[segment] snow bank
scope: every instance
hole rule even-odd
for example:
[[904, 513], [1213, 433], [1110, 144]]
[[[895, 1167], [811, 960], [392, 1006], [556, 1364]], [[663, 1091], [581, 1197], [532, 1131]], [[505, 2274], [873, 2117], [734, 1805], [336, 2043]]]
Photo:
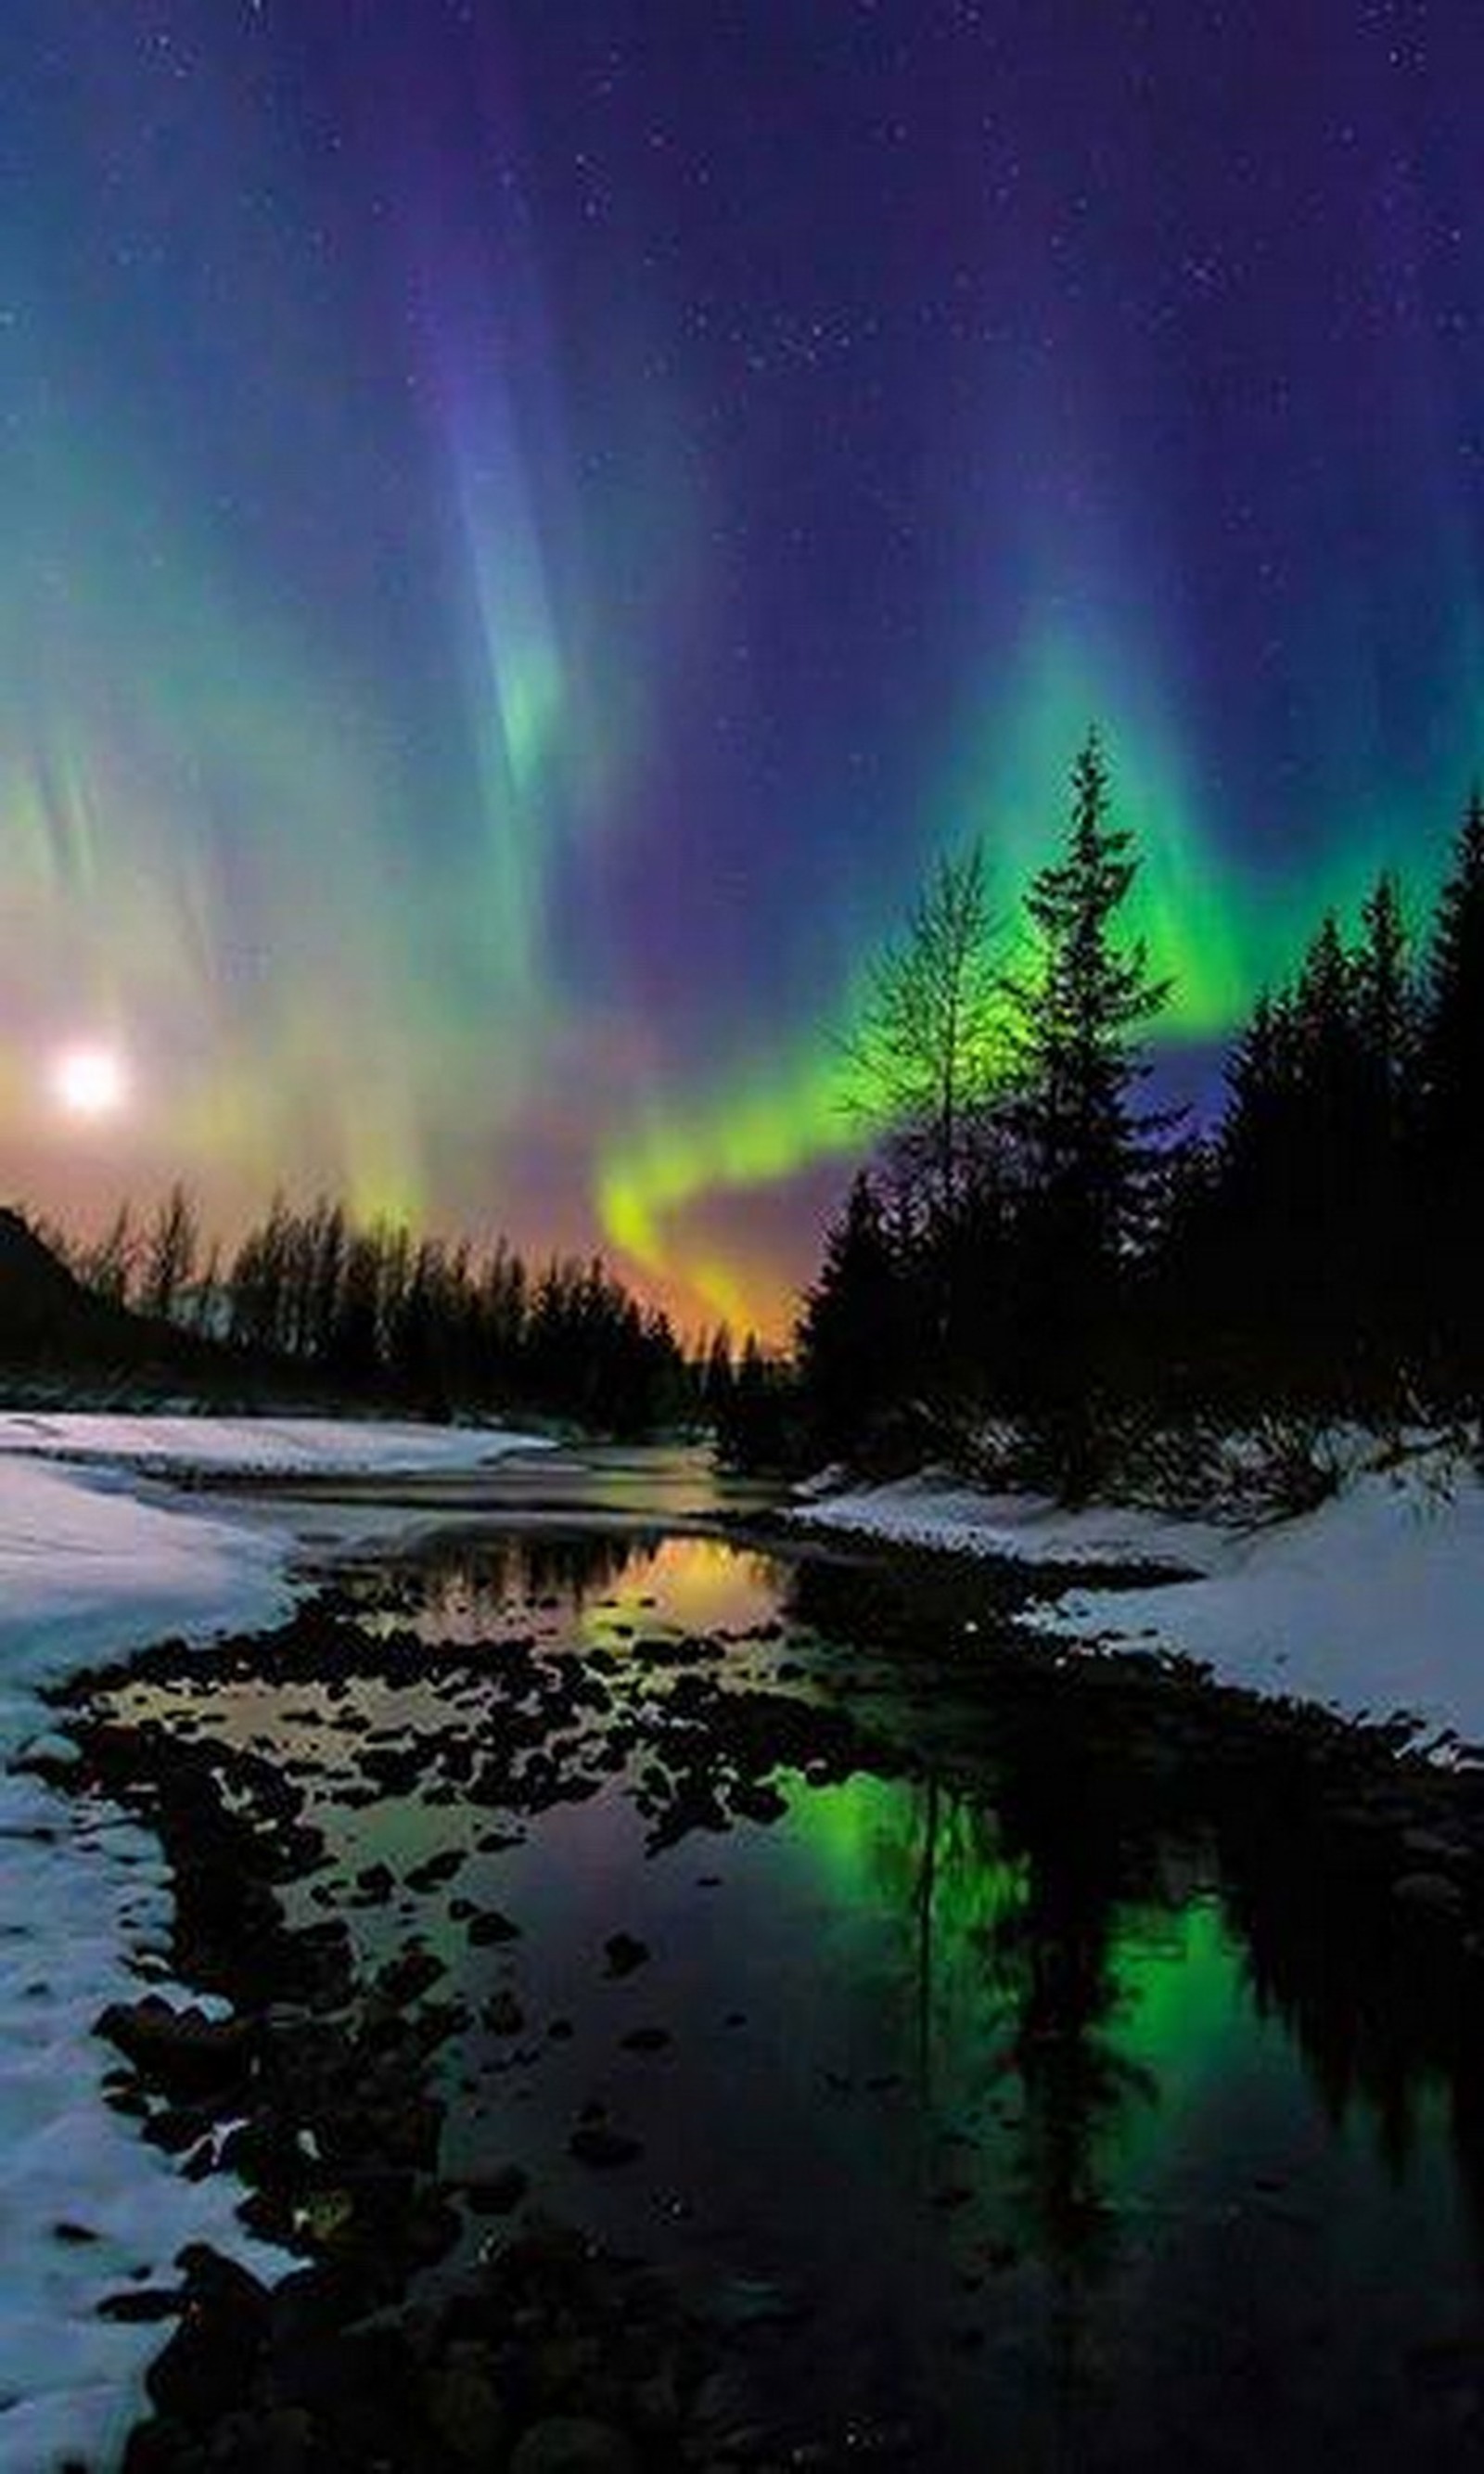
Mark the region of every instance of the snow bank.
[[1202, 1578], [1167, 1589], [1075, 1590], [1037, 1616], [1060, 1637], [1116, 1642], [1139, 1634], [1205, 1662], [1226, 1682], [1322, 1702], [1350, 1716], [1416, 1715], [1427, 1736], [1484, 1745], [1484, 1490], [1471, 1471], [1450, 1473], [1445, 1492], [1435, 1470], [1413, 1467], [1392, 1474], [1362, 1472], [1340, 1495], [1306, 1516], [1227, 1539], [1221, 1559]]
[[517, 1449], [536, 1448], [539, 1439], [486, 1428], [295, 1417], [219, 1417], [190, 1414], [61, 1413], [0, 1411], [0, 1453], [38, 1454], [155, 1468], [229, 1471], [240, 1474], [311, 1473], [401, 1475], [474, 1468]]
[[1171, 1649], [1207, 1663], [1222, 1680], [1263, 1691], [1307, 1697], [1352, 1716], [1413, 1713], [1430, 1736], [1484, 1743], [1484, 1491], [1468, 1464], [1436, 1447], [1383, 1468], [1355, 1460], [1336, 1495], [1314, 1512], [1253, 1528], [1200, 1522], [1115, 1506], [1068, 1511], [1039, 1497], [988, 1495], [934, 1474], [834, 1496], [794, 1512], [802, 1524], [1042, 1565], [1164, 1566], [1182, 1569], [1189, 1578], [1154, 1585], [1074, 1588], [1027, 1613], [1026, 1624], [1056, 1638]]
[[1222, 1549], [1225, 1534], [1215, 1527], [1132, 1508], [1092, 1506], [1071, 1511], [1051, 1498], [1030, 1493], [988, 1494], [931, 1468], [909, 1478], [839, 1492], [793, 1508], [794, 1521], [899, 1543], [1007, 1559], [1024, 1564], [1149, 1567], [1156, 1565], [1201, 1572]]
[[[207, 2240], [268, 2274], [284, 2264], [251, 2242], [233, 2217], [235, 2187], [221, 2177], [192, 2185], [103, 2102], [98, 2084], [110, 2057], [90, 2030], [107, 2001], [134, 1998], [162, 1976], [171, 1912], [164, 1863], [157, 1844], [102, 1805], [79, 1810], [27, 1773], [0, 1767], [0, 2463], [32, 2474], [66, 2463], [114, 2463], [140, 2405], [140, 2378], [164, 2331], [99, 2319], [98, 2301], [143, 2279], [171, 2283], [173, 2258], [187, 2240]], [[324, 1420], [0, 1414], [0, 1761], [7, 1762], [50, 1725], [36, 1688], [85, 1663], [172, 1633], [194, 1638], [281, 1618], [294, 1598], [287, 1568], [298, 1541], [295, 1509], [182, 1496], [160, 1482], [162, 1470], [380, 1472], [474, 1469], [534, 1440], [493, 1432]]]

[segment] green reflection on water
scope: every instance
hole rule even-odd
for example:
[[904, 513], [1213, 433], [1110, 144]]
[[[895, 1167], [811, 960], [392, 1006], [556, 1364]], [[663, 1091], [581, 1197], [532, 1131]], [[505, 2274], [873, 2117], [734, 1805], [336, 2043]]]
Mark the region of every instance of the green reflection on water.
[[1281, 2030], [1259, 2020], [1251, 1998], [1243, 1957], [1214, 1899], [1199, 1894], [1172, 1906], [1115, 1902], [1101, 1878], [1094, 1852], [1012, 1850], [994, 1807], [936, 1785], [862, 1776], [833, 1789], [795, 1792], [790, 1830], [827, 1895], [871, 1916], [891, 1934], [896, 1980], [915, 1993], [919, 2089], [945, 2122], [972, 2124], [985, 2151], [983, 2178], [999, 2184], [1026, 2240], [1063, 2261], [1095, 2250], [1107, 2220], [1134, 2189], [1146, 2195], [1229, 2070], [1234, 2049], [1284, 2051]]

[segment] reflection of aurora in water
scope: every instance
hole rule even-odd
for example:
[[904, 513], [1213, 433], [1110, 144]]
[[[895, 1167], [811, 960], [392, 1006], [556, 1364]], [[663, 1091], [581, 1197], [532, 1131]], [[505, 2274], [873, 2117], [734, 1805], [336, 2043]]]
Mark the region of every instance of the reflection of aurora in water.
[[[1031, 1858], [1007, 1849], [993, 1811], [962, 1795], [863, 1776], [839, 1788], [797, 1798], [792, 1831], [836, 1895], [888, 1918], [899, 1941], [899, 1982], [914, 1988], [925, 2087], [949, 2120], [986, 2098], [1027, 2121], [1028, 2083], [1035, 2077], [1035, 2053], [1025, 2042], [1026, 2015], [1034, 1999], [1034, 1891]], [[1118, 1907], [1109, 1914], [1107, 1942], [1095, 1972], [1093, 2016], [1039, 2023], [1088, 2049], [1088, 2082], [1101, 2093], [1077, 2178], [1112, 2204], [1129, 2185], [1157, 2174], [1161, 2155], [1179, 2144], [1223, 2069], [1231, 2038], [1252, 2031], [1252, 2003], [1242, 1954], [1213, 1900], [1196, 1896], [1183, 1905]]]
[[[1422, 2012], [1413, 2023], [1371, 1977], [1342, 1906], [1324, 1905], [1315, 1930], [1297, 1881], [1252, 1877], [1195, 1795], [1145, 1802], [1118, 1744], [1093, 1762], [1058, 1705], [996, 1753], [981, 1788], [862, 1772], [841, 1784], [791, 1787], [791, 1820], [774, 1852], [804, 1894], [855, 1920], [874, 1937], [873, 1980], [922, 2098], [940, 2124], [979, 2120], [995, 2201], [1034, 2220], [1036, 2244], [1079, 2254], [1125, 2206], [1156, 2207], [1207, 2138], [1221, 2143], [1232, 2076], [1286, 2082], [1298, 2059], [1335, 2135], [1401, 2165], [1444, 2136], [1449, 2098], [1446, 2039]], [[829, 1637], [846, 1638], [890, 1581], [828, 1562], [789, 1564], [708, 1536], [608, 1536], [577, 1529], [487, 1536], [439, 1550], [421, 1580], [416, 1625], [430, 1638], [481, 1638], [505, 1627], [627, 1661], [646, 1634], [735, 1637], [752, 1661], [754, 1629], [791, 1631], [790, 1653], [827, 1693], [841, 1661]], [[917, 1574], [901, 1585], [901, 1603], [920, 1608], [920, 1628], [956, 1630], [957, 1579]], [[955, 1684], [937, 1672], [932, 1686], [936, 1742], [952, 1737]], [[959, 1713], [964, 1739], [996, 1740], [993, 1712], [975, 1703]], [[886, 1733], [912, 1739], [912, 1708], [887, 1695]]]
[[[760, 2361], [770, 2413], [787, 2405], [802, 2435], [906, 2411], [948, 2438], [922, 2461], [942, 2474], [1243, 2463], [1190, 2448], [1191, 2434], [1245, 2429], [1232, 2411], [1259, 2384], [1274, 2467], [1308, 2471], [1338, 2430], [1348, 2465], [1451, 2464], [1399, 2446], [1422, 2427], [1397, 2380], [1448, 2313], [1478, 2312], [1480, 2186], [1468, 2111], [1477, 2051], [1466, 2015], [1386, 1975], [1363, 1908], [1300, 1861], [1276, 1801], [1255, 1868], [1220, 1789], [1238, 1775], [1249, 1813], [1263, 1736], [1213, 1766], [1199, 1734], [1172, 1762], [1159, 1715], [1171, 1688], [1071, 1677], [1011, 1649], [988, 1680], [942, 1655], [972, 1589], [986, 1655], [983, 1583], [840, 1558], [793, 1565], [708, 1538], [516, 1533], [446, 1538], [392, 1572], [385, 1625], [493, 1654], [402, 1666], [363, 1687], [376, 1764], [401, 1724], [428, 1750], [391, 1787], [314, 1804], [328, 1856], [298, 1895], [319, 1927], [327, 1880], [351, 1886], [345, 1917], [377, 1966], [410, 1931], [448, 1967], [450, 2174], [524, 2170], [543, 2208], [772, 2328]], [[293, 1670], [260, 1685], [188, 1661], [182, 1686], [216, 1730], [321, 1758], [343, 1785], [358, 1756], [341, 1703]], [[541, 1673], [553, 1693], [524, 1783], [458, 1793], [500, 1734], [501, 1643], [521, 1642], [518, 1725]], [[596, 2176], [572, 2155], [572, 2124], [593, 2105], [640, 2144], [631, 2171]], [[447, 1895], [450, 1854], [459, 1890], [520, 1927], [496, 1953], [472, 1946]], [[877, 1738], [784, 1726], [778, 1703], [848, 1701]], [[786, 1810], [764, 1826], [737, 1817], [787, 1741]], [[518, 2005], [521, 2028], [485, 2032], [492, 1980]], [[620, 1978], [603, 1962], [616, 1930], [647, 1954]], [[469, 1734], [450, 1778], [430, 1751], [445, 1727]], [[399, 1878], [385, 1904], [359, 1891], [373, 1859]], [[709, 1791], [689, 1829], [666, 1828], [697, 1778]], [[931, 1733], [936, 1773], [902, 1758]]]
[[987, 2137], [982, 2170], [1000, 2203], [1028, 2225], [1030, 2241], [1069, 2266], [1095, 2267], [1102, 2234], [1128, 2211], [1157, 2213], [1183, 2185], [1204, 2144], [1225, 2141], [1232, 2077], [1271, 2092], [1290, 2083], [1297, 2050], [1315, 2099], [1357, 2162], [1385, 2155], [1394, 2171], [1425, 2154], [1430, 2176], [1450, 2138], [1448, 2077], [1439, 2058], [1369, 2057], [1363, 2038], [1343, 2069], [1333, 2060], [1343, 2003], [1327, 2007], [1311, 1983], [1306, 1998], [1274, 2001], [1204, 1867], [1174, 1852], [1163, 1901], [1115, 1899], [1101, 1880], [1095, 1849], [1072, 1898], [1045, 1883], [1046, 1860], [1009, 1841], [991, 1804], [937, 1786], [866, 1777], [794, 1800], [791, 1834], [835, 1897], [876, 1916], [896, 1950], [890, 1977], [896, 2000], [911, 2010], [920, 2092], [943, 2125], [973, 2121]]

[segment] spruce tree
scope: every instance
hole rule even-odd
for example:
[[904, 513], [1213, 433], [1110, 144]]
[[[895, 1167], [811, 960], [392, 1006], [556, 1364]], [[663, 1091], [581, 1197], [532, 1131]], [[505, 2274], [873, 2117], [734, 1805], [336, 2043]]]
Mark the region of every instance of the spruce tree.
[[1484, 793], [1475, 786], [1455, 846], [1452, 868], [1439, 898], [1428, 962], [1422, 1043], [1421, 1073], [1424, 1141], [1431, 1180], [1442, 1194], [1473, 1200], [1484, 1183], [1478, 1115], [1484, 1096]]
[[1137, 1231], [1152, 1132], [1168, 1120], [1137, 1112], [1131, 1096], [1146, 1071], [1141, 1041], [1169, 1000], [1169, 983], [1152, 978], [1143, 939], [1121, 940], [1118, 917], [1138, 874], [1132, 835], [1111, 823], [1109, 773], [1096, 732], [1091, 732], [1074, 765], [1071, 821], [1062, 855], [1034, 878], [1026, 902], [1039, 942], [1041, 970], [1030, 987], [1015, 990], [1021, 1025], [1020, 1058], [1027, 1097], [1024, 1111], [1040, 1182], [1069, 1229], [1075, 1229], [1089, 1272], [1115, 1266]]
[[1288, 988], [1261, 997], [1228, 1066], [1229, 1098], [1205, 1234], [1221, 1277], [1208, 1283], [1229, 1367], [1243, 1366], [1255, 1399], [1292, 1399], [1365, 1412], [1394, 1402], [1403, 1370], [1411, 1323], [1406, 1269], [1417, 1010], [1405, 918], [1396, 879], [1383, 873], [1362, 908], [1359, 940], [1350, 947], [1333, 911], [1324, 916]]
[[1169, 1116], [1139, 1111], [1134, 1093], [1146, 1070], [1141, 1043], [1168, 1001], [1169, 983], [1153, 977], [1144, 941], [1123, 934], [1120, 916], [1138, 874], [1132, 835], [1112, 823], [1108, 769], [1095, 730], [1088, 737], [1073, 767], [1071, 818], [1061, 855], [1034, 878], [1026, 902], [1038, 944], [1038, 972], [1010, 989], [1018, 1022], [1020, 1109], [1030, 1185], [1026, 1236], [1032, 1254], [1030, 1291], [1036, 1303], [1033, 1342], [1040, 1355], [1054, 1435], [1055, 1473], [1068, 1492], [1081, 1492], [1092, 1479], [1093, 1394], [1106, 1370], [1122, 1273], [1146, 1233], [1149, 1195]]
[[855, 1179], [845, 1209], [828, 1232], [822, 1269], [807, 1298], [797, 1335], [797, 1361], [815, 1439], [827, 1453], [855, 1455], [869, 1443], [873, 1428], [909, 1378], [904, 1342], [905, 1284], [874, 1185], [864, 1171]]
[[1428, 1216], [1430, 1322], [1433, 1333], [1431, 1377], [1436, 1388], [1476, 1404], [1484, 1385], [1484, 1300], [1478, 1281], [1478, 1249], [1484, 1207], [1484, 794], [1476, 785], [1455, 843], [1452, 865], [1439, 898], [1427, 960], [1419, 1056], [1420, 1183]]
[[1357, 1205], [1350, 1251], [1356, 1312], [1357, 1369], [1367, 1395], [1365, 1405], [1395, 1403], [1406, 1384], [1421, 1322], [1419, 1284], [1414, 1274], [1413, 1153], [1415, 1137], [1418, 1006], [1409, 932], [1398, 880], [1390, 871], [1380, 874], [1361, 911], [1361, 938], [1354, 957], [1354, 1015], [1359, 1080], [1354, 1169]]
[[1218, 1139], [1222, 1180], [1248, 1206], [1271, 1190], [1280, 1166], [1293, 1086], [1293, 1042], [1290, 1006], [1286, 998], [1260, 991], [1249, 1021], [1236, 1039], [1226, 1065], [1227, 1104]]
[[1372, 1086], [1372, 1100], [1387, 1141], [1399, 1143], [1404, 1130], [1416, 1048], [1417, 1006], [1412, 968], [1411, 942], [1398, 879], [1392, 871], [1380, 873], [1361, 913], [1361, 941], [1355, 959], [1357, 1027], [1360, 1038], [1363, 1069]]
[[704, 1353], [699, 1377], [701, 1405], [706, 1415], [718, 1423], [724, 1419], [732, 1398], [735, 1377], [731, 1336], [724, 1324], [717, 1330]]

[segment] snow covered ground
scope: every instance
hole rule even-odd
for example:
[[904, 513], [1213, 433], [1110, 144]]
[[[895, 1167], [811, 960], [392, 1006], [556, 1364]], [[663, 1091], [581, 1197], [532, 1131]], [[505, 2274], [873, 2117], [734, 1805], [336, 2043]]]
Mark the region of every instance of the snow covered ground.
[[1028, 1493], [987, 1494], [944, 1472], [931, 1469], [874, 1487], [851, 1487], [795, 1507], [792, 1516], [797, 1521], [912, 1545], [1001, 1558], [1032, 1564], [1165, 1565], [1202, 1572], [1221, 1547], [1222, 1534], [1216, 1527], [1130, 1508], [1098, 1505], [1072, 1512], [1046, 1496]]
[[[233, 2220], [233, 2189], [220, 2177], [192, 2185], [101, 2100], [98, 2082], [111, 2056], [90, 2031], [107, 2001], [134, 1998], [162, 1977], [170, 1913], [164, 1867], [157, 1845], [104, 1806], [83, 1815], [33, 1775], [2, 1767], [0, 1783], [0, 2465], [30, 2474], [67, 2464], [112, 2465], [139, 2407], [141, 2375], [165, 2331], [99, 2319], [97, 2302], [137, 2281], [167, 2282], [182, 2243], [207, 2239], [263, 2270], [283, 2264], [259, 2250]], [[170, 1634], [195, 1638], [281, 1618], [293, 1601], [288, 1567], [298, 1542], [294, 1508], [181, 1494], [164, 1471], [467, 1472], [535, 1439], [479, 1430], [324, 1420], [0, 1414], [0, 1762], [7, 1763], [48, 1727], [36, 1687], [92, 1661]]]
[[797, 1520], [849, 1532], [1043, 1564], [1182, 1565], [1192, 1577], [1156, 1586], [1076, 1588], [1034, 1609], [1026, 1621], [1057, 1638], [1166, 1647], [1206, 1662], [1221, 1679], [1263, 1691], [1307, 1697], [1352, 1715], [1416, 1714], [1430, 1736], [1484, 1744], [1484, 1491], [1468, 1463], [1438, 1446], [1383, 1467], [1357, 1454], [1334, 1497], [1308, 1514], [1253, 1527], [1188, 1521], [1140, 1510], [1099, 1507], [1071, 1513], [1041, 1498], [985, 1495], [933, 1475], [837, 1494], [797, 1510]]

